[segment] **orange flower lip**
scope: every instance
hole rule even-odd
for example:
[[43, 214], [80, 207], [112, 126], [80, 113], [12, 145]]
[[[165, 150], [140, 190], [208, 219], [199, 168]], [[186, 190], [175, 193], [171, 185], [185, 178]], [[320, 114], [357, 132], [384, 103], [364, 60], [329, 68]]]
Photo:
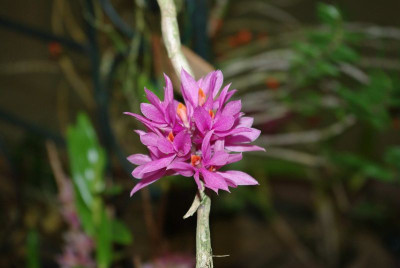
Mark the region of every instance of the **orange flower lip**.
[[212, 111], [210, 108], [209, 113], [212, 119], [214, 119], [215, 115], [213, 111]]
[[174, 136], [172, 132], [171, 131], [168, 135], [167, 139], [171, 142], [175, 141], [174, 140]]
[[206, 99], [206, 96], [203, 90], [200, 88], [198, 92], [198, 105], [201, 106], [205, 103]]
[[191, 165], [194, 166], [198, 166], [200, 164], [201, 160], [201, 156], [195, 155], [191, 155]]
[[189, 127], [189, 124], [187, 116], [187, 109], [185, 105], [181, 103], [179, 103], [177, 107], [177, 113], [179, 117], [180, 117], [182, 121], [185, 126], [185, 127]]

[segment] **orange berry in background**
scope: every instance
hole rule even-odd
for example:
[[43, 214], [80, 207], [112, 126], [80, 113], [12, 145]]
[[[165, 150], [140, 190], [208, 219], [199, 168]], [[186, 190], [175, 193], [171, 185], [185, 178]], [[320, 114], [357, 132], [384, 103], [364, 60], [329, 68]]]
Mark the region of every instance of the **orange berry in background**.
[[252, 33], [250, 31], [243, 29], [238, 32], [237, 37], [238, 41], [242, 44], [250, 42], [252, 38]]
[[55, 58], [59, 57], [63, 51], [63, 49], [60, 43], [56, 42], [52, 42], [48, 44], [48, 50], [50, 55]]
[[270, 77], [265, 80], [265, 82], [266, 86], [270, 89], [276, 89], [280, 87], [280, 83], [279, 80], [278, 80], [274, 77]]

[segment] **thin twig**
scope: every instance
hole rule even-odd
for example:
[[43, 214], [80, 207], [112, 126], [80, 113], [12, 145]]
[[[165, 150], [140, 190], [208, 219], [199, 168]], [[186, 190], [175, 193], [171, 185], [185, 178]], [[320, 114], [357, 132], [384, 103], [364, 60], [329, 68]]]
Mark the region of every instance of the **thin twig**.
[[265, 145], [289, 145], [309, 143], [314, 143], [322, 141], [338, 135], [342, 133], [356, 122], [354, 115], [350, 115], [341, 121], [335, 123], [325, 129], [315, 130], [300, 132], [284, 134], [272, 135], [263, 135], [258, 139], [258, 144]]
[[60, 191], [64, 188], [65, 181], [67, 180], [67, 177], [62, 167], [62, 166], [57, 150], [55, 143], [51, 141], [47, 140], [45, 144], [50, 164], [57, 186]]
[[363, 33], [373, 38], [385, 38], [389, 39], [400, 40], [400, 28], [392, 27], [386, 27], [374, 25], [369, 25], [357, 23], [349, 23], [345, 25], [346, 29], [347, 30], [353, 32]]
[[261, 157], [268, 157], [280, 159], [291, 162], [311, 167], [318, 167], [326, 164], [326, 160], [324, 158], [307, 153], [289, 149], [268, 147], [266, 151], [267, 152], [248, 152], [251, 154], [257, 155]]
[[56, 74], [60, 72], [60, 70], [56, 63], [46, 60], [22, 60], [24, 61], [0, 63], [0, 74], [9, 75], [16, 75], [33, 73], [37, 73]]
[[91, 94], [90, 90], [85, 83], [78, 74], [71, 59], [70, 58], [66, 56], [62, 56], [58, 61], [60, 68], [64, 75], [66, 79], [78, 95], [86, 105], [89, 108], [93, 108], [95, 104]]
[[300, 24], [298, 20], [293, 16], [289, 13], [287, 12], [283, 9], [262, 1], [256, 1], [254, 2], [249, 3], [246, 5], [240, 5], [240, 7], [237, 11], [239, 16], [240, 15], [244, 15], [247, 13], [257, 13], [263, 16], [265, 16], [275, 20], [278, 22], [286, 23], [287, 24], [298, 25]]

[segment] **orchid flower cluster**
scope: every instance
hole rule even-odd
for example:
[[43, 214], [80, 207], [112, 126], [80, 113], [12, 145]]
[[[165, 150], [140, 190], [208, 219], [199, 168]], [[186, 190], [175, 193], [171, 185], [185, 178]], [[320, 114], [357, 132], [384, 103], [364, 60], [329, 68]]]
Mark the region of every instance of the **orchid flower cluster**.
[[240, 185], [254, 185], [259, 184], [254, 178], [244, 172], [232, 170], [228, 171], [219, 171], [223, 166], [242, 160], [242, 152], [264, 150], [263, 148], [249, 144], [258, 138], [260, 131], [252, 127], [253, 118], [244, 116], [241, 110], [241, 100], [229, 101], [237, 90], [229, 90], [230, 83], [221, 90], [223, 79], [222, 71], [214, 71], [197, 81], [184, 70], [181, 71], [181, 90], [184, 103], [179, 102], [173, 98], [173, 88], [170, 78], [165, 75], [164, 101], [161, 101], [152, 91], [144, 89], [149, 103], [142, 103], [140, 108], [144, 116], [132, 113], [124, 113], [134, 117], [146, 126], [147, 131], [138, 130], [134, 131], [140, 136], [140, 141], [149, 149], [149, 155], [139, 154], [134, 154], [128, 157], [129, 161], [138, 166], [132, 171], [132, 176], [140, 180], [131, 191], [131, 196], [140, 189], [156, 181], [162, 177], [179, 174], [186, 177], [193, 177], [199, 189], [203, 189], [203, 185], [217, 192], [221, 189], [229, 192], [229, 187], [236, 187]]

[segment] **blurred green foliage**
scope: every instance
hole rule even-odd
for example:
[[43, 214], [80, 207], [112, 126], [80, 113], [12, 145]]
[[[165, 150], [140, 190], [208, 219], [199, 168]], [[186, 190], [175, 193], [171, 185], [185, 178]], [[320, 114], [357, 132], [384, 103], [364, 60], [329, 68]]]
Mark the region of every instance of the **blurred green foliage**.
[[[294, 147], [321, 155], [326, 164], [319, 170], [282, 160], [272, 159], [262, 159], [248, 155], [241, 163], [233, 165], [234, 169], [247, 170], [250, 174], [257, 172], [258, 179], [268, 175], [281, 176], [293, 178], [310, 178], [317, 186], [328, 184], [328, 188], [338, 181], [344, 182], [353, 191], [359, 191], [369, 179], [395, 184], [400, 183], [400, 149], [388, 143], [381, 149], [380, 141], [375, 138], [375, 134], [390, 130], [392, 121], [396, 114], [392, 111], [398, 111], [400, 106], [400, 81], [397, 74], [386, 71], [365, 68], [360, 65], [361, 59], [365, 56], [359, 45], [365, 40], [366, 36], [349, 30], [341, 13], [337, 7], [323, 3], [318, 3], [316, 12], [321, 26], [304, 30], [304, 38], [293, 43], [291, 47], [293, 52], [289, 74], [288, 88], [290, 94], [281, 94], [279, 101], [288, 105], [296, 114], [299, 123], [292, 123], [291, 127], [301, 133], [306, 130], [309, 118], [317, 118], [318, 123], [329, 125], [334, 121], [339, 122], [347, 116], [354, 117], [361, 135], [360, 144], [363, 148], [359, 150], [355, 148], [338, 148], [336, 141], [340, 138], [334, 139], [326, 139], [300, 147]], [[270, 203], [267, 189], [262, 189], [258, 187], [255, 195], [253, 189], [241, 189], [235, 190], [235, 199], [223, 194], [219, 202], [225, 211], [239, 211], [245, 208], [246, 204], [254, 205], [269, 214], [273, 207]], [[382, 152], [382, 156], [365, 153], [373, 150], [370, 148], [379, 148]], [[332, 180], [320, 181], [321, 176], [325, 177], [330, 176]], [[319, 126], [313, 126], [312, 131], [318, 131]], [[262, 185], [268, 185], [268, 181], [264, 179]]]
[[83, 114], [79, 114], [76, 125], [69, 127], [67, 138], [69, 159], [75, 192], [76, 207], [85, 232], [94, 239], [96, 246], [96, 258], [98, 267], [110, 267], [112, 261], [114, 256], [112, 247], [113, 243], [125, 244], [129, 244], [133, 241], [130, 232], [122, 222], [111, 217], [109, 210], [104, 202], [103, 197], [107, 187], [104, 172], [106, 160], [104, 150], [99, 144], [94, 130], [87, 116]]
[[392, 78], [383, 72], [372, 72], [369, 76], [369, 84], [351, 88], [342, 85], [337, 92], [340, 97], [344, 100], [346, 104], [344, 112], [348, 112], [357, 116], [360, 120], [364, 121], [374, 127], [380, 129], [387, 127], [391, 121], [390, 109], [400, 104], [400, 99], [395, 98], [400, 90], [399, 85], [396, 85]]
[[26, 262], [26, 267], [29, 268], [37, 268], [41, 267], [40, 261], [39, 250], [39, 235], [37, 231], [35, 230], [30, 230], [27, 235], [26, 242], [26, 257], [27, 255]]
[[345, 31], [342, 18], [338, 9], [333, 6], [319, 3], [317, 13], [322, 25], [321, 29], [311, 30], [307, 35], [307, 42], [295, 42], [294, 45], [295, 56], [292, 62], [292, 72], [295, 82], [299, 86], [308, 86], [317, 79], [328, 77], [337, 77], [340, 73], [338, 63], [351, 63], [359, 60], [359, 55], [351, 46], [351, 44], [358, 42], [361, 37]]

